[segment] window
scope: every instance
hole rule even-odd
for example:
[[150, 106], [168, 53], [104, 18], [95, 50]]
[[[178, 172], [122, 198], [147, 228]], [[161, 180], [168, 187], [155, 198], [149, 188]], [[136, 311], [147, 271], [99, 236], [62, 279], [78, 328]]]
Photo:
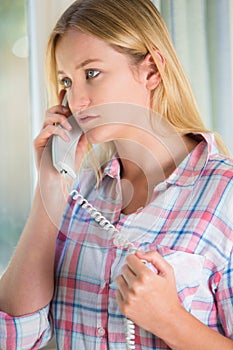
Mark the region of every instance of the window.
[[0, 119], [0, 145], [1, 149], [0, 178], [0, 276], [7, 265], [24, 226], [29, 211], [31, 194], [30, 165], [30, 159], [32, 152], [30, 134], [29, 101], [29, 74], [27, 52], [27, 29], [25, 17], [25, 0], [19, 0], [11, 1], [5, 0], [1, 0], [0, 5], [0, 63], [1, 69], [0, 82], [0, 104], [1, 108]]

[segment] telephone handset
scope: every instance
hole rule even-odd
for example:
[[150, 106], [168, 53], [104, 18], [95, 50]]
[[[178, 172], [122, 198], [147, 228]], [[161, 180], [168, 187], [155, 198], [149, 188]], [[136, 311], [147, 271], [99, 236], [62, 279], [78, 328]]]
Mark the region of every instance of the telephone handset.
[[[68, 175], [73, 179], [77, 178], [76, 177], [75, 166], [75, 157], [77, 144], [82, 133], [82, 131], [73, 115], [68, 116], [68, 120], [72, 127], [72, 130], [68, 132], [68, 137], [69, 135], [70, 141], [66, 142], [59, 136], [54, 134], [52, 141], [52, 158], [54, 167], [61, 173], [64, 173]], [[65, 93], [62, 103], [63, 106], [67, 106], [67, 97]], [[58, 127], [62, 127], [59, 124]]]

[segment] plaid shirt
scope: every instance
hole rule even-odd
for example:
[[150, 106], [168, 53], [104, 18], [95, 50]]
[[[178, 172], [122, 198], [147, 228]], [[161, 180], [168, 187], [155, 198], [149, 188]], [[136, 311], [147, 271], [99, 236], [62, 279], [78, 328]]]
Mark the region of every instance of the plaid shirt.
[[[118, 160], [114, 158], [106, 168], [100, 188], [90, 185], [95, 183], [95, 177], [91, 170], [85, 170], [82, 174], [77, 186], [83, 196], [111, 221], [122, 234], [143, 251], [156, 250], [173, 266], [176, 278], [177, 289], [180, 301], [186, 309], [206, 325], [224, 335], [233, 338], [233, 262], [232, 257], [233, 235], [233, 161], [219, 154], [215, 146], [213, 136], [205, 133], [204, 139], [178, 167], [169, 178], [155, 187], [151, 203], [144, 208], [131, 215], [121, 215], [122, 201], [120, 181], [120, 168]], [[125, 349], [125, 319], [118, 307], [114, 295], [116, 288], [115, 279], [125, 261], [127, 250], [115, 247], [109, 233], [101, 228], [79, 204], [70, 198], [67, 205], [57, 241], [55, 278], [56, 286], [54, 297], [50, 306], [34, 314], [15, 318], [0, 312], [0, 349], [36, 349], [45, 344], [51, 336], [51, 326], [54, 322], [58, 349], [112, 350]], [[163, 341], [155, 336], [136, 326], [136, 349], [170, 349]]]

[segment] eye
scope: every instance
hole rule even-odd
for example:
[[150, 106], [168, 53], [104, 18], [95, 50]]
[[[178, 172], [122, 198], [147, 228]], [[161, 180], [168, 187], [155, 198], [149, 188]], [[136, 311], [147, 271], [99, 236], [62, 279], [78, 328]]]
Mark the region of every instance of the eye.
[[92, 79], [96, 77], [100, 74], [100, 71], [95, 69], [90, 69], [86, 70], [86, 77], [87, 81], [88, 79]]
[[72, 86], [72, 82], [71, 79], [70, 79], [66, 77], [64, 78], [59, 79], [59, 84], [61, 85], [66, 89], [71, 87]]

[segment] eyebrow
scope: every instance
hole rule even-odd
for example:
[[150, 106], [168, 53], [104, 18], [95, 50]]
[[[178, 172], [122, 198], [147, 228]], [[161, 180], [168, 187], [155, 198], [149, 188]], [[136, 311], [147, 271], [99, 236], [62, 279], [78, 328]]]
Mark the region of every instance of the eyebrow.
[[[92, 58], [94, 59], [89, 59], [85, 60], [79, 64], [75, 67], [75, 70], [77, 70], [86, 66], [91, 63], [96, 62], [102, 62], [102, 60], [97, 58]], [[64, 72], [59, 70], [58, 73], [59, 74], [64, 74]]]

